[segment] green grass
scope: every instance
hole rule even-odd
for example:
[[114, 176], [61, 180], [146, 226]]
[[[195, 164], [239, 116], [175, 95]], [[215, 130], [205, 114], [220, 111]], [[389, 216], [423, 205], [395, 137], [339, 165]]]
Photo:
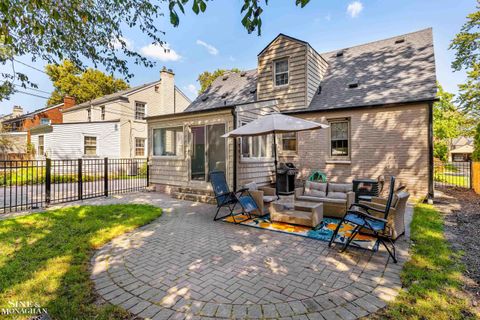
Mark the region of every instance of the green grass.
[[442, 182], [462, 187], [469, 187], [469, 177], [465, 176], [456, 176], [445, 174], [439, 173], [435, 173], [434, 178], [435, 182], [436, 181]]
[[153, 206], [128, 204], [130, 205], [85, 206], [69, 207], [0, 221], [0, 308], [7, 306], [9, 301], [30, 301], [38, 303], [45, 308], [54, 319], [122, 319], [127, 317], [126, 312], [116, 306], [95, 304], [95, 296], [89, 270], [89, 261], [93, 251], [117, 236], [148, 223], [161, 215], [161, 209]]
[[460, 253], [453, 251], [444, 236], [444, 225], [442, 216], [432, 205], [420, 204], [415, 207], [411, 230], [411, 237], [414, 243], [411, 254], [411, 259], [405, 264], [401, 275], [403, 283], [407, 290], [401, 292], [395, 301], [391, 303], [381, 316], [382, 318], [397, 319], [433, 319], [437, 320], [450, 319], [477, 319], [467, 300], [461, 296], [462, 274], [464, 267], [460, 260]]

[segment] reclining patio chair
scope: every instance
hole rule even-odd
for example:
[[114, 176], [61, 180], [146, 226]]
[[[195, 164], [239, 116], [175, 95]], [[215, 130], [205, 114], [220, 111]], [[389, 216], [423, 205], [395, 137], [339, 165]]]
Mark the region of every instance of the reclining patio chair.
[[[335, 239], [342, 224], [347, 223], [351, 224], [355, 226], [349, 237], [346, 241], [341, 251], [344, 252], [361, 229], [367, 229], [377, 240], [375, 246], [377, 248], [380, 242], [386, 249], [388, 253], [395, 263], [397, 263], [395, 247], [391, 237], [388, 233], [387, 225], [388, 221], [388, 216], [395, 192], [395, 178], [393, 175], [390, 181], [389, 194], [384, 208], [374, 208], [363, 203], [353, 203], [350, 208], [340, 222], [334, 232], [328, 245], [331, 246]], [[383, 218], [373, 216], [374, 212], [383, 214]], [[391, 250], [387, 245], [387, 241], [391, 245]]]
[[[211, 171], [209, 174], [210, 179], [217, 204], [217, 210], [213, 221], [216, 221], [231, 216], [235, 224], [236, 223], [234, 211], [237, 204], [241, 205], [242, 211], [238, 213], [245, 213], [250, 219], [252, 212], [260, 210], [255, 201], [246, 188], [243, 188], [235, 192], [230, 191], [226, 179], [224, 171]], [[221, 208], [228, 207], [229, 213], [221, 217], [217, 217]]]

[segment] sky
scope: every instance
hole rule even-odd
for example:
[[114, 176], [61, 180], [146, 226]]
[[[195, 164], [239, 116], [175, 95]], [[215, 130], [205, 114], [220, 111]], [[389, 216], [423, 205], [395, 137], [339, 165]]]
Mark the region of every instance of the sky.
[[[262, 31], [262, 35], [248, 34], [241, 24], [240, 11], [243, 1], [239, 0], [218, 0], [208, 2], [207, 12], [196, 15], [190, 11], [180, 15], [180, 25], [175, 28], [170, 25], [167, 17], [158, 18], [158, 27], [167, 33], [162, 37], [168, 44], [169, 52], [151, 44], [151, 39], [136, 29], [124, 29], [125, 40], [130, 47], [156, 62], [156, 67], [148, 68], [136, 65], [130, 60], [128, 66], [135, 77], [129, 80], [131, 87], [159, 79], [159, 72], [162, 66], [173, 69], [177, 86], [193, 100], [200, 86], [196, 79], [204, 70], [212, 71], [218, 68], [238, 68], [244, 70], [256, 68], [257, 54], [281, 32], [288, 35], [308, 42], [320, 53], [399, 35], [431, 27], [433, 28], [437, 80], [450, 92], [457, 93], [457, 85], [465, 81], [465, 71], [455, 72], [450, 68], [455, 53], [448, 49], [450, 43], [465, 21], [468, 14], [475, 11], [476, 0], [405, 0], [401, 1], [385, 0], [312, 0], [305, 8], [295, 7], [295, 0], [285, 0], [269, 1], [269, 5], [264, 7]], [[16, 59], [35, 67], [39, 70], [15, 63], [16, 71], [26, 73], [32, 82], [37, 83], [40, 91], [27, 91], [47, 98], [53, 88], [47, 76], [39, 71], [44, 69], [45, 63], [41, 61], [32, 62], [27, 55]], [[11, 98], [0, 102], [0, 114], [10, 113], [13, 105], [20, 105], [28, 112], [45, 106], [46, 99], [16, 92]], [[11, 71], [11, 65], [0, 66], [0, 72]]]

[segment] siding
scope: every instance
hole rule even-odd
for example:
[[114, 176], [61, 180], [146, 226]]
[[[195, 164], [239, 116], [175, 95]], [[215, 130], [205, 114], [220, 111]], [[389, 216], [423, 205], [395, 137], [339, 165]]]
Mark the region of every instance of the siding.
[[317, 94], [319, 85], [328, 67], [328, 63], [314, 50], [310, 47], [308, 47], [307, 52], [307, 75], [306, 73], [307, 81], [307, 107], [312, 100], [314, 95]]
[[327, 119], [349, 117], [351, 129], [351, 164], [341, 164], [330, 161], [329, 152], [329, 129], [317, 130], [298, 133], [298, 154], [294, 156], [288, 156], [282, 155], [279, 160], [294, 162], [300, 169], [299, 179], [306, 179], [313, 170], [326, 171], [329, 181], [350, 182], [355, 178], [376, 178], [382, 174], [386, 176], [395, 175], [397, 179], [397, 186], [406, 185], [409, 192], [416, 198], [426, 196], [428, 188], [428, 104], [416, 104], [414, 105], [393, 106], [378, 108], [368, 108], [344, 110], [303, 114], [298, 116], [306, 119], [323, 123], [328, 123]]
[[119, 122], [99, 122], [95, 123], [76, 123], [52, 125], [52, 131], [44, 133], [32, 133], [31, 137], [31, 141], [35, 147], [35, 150], [38, 150], [38, 135], [44, 135], [44, 145], [47, 156], [53, 159], [74, 159], [84, 157], [83, 147], [84, 143], [84, 136], [97, 136], [97, 157], [120, 158]]
[[[307, 106], [306, 93], [307, 88], [306, 73], [306, 60], [307, 45], [284, 37], [280, 35], [258, 58], [258, 65], [257, 70], [258, 74], [257, 89], [257, 94], [258, 100], [277, 99], [279, 108], [283, 111], [288, 110], [303, 108]], [[273, 62], [276, 60], [288, 57], [289, 65], [289, 85], [275, 88], [273, 80]]]

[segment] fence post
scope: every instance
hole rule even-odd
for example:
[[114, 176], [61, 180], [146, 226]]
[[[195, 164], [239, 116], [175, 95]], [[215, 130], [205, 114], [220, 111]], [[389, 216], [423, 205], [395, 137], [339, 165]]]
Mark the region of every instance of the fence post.
[[83, 200], [83, 175], [82, 177], [83, 171], [83, 162], [81, 158], [78, 159], [77, 170], [78, 168], [77, 172], [78, 176], [77, 175], [78, 185], [78, 189], [77, 187], [78, 195], [78, 200]]
[[46, 158], [46, 166], [45, 171], [46, 169], [45, 176], [45, 202], [47, 206], [50, 204], [51, 200], [51, 160], [50, 158]]
[[109, 192], [108, 177], [108, 157], [105, 157], [104, 160], [104, 191], [105, 197], [108, 197]]
[[147, 163], [146, 172], [146, 187], [149, 187], [149, 181], [150, 171], [150, 167], [148, 159], [147, 160], [146, 165]]
[[473, 160], [469, 161], [469, 173], [470, 177], [469, 182], [469, 188], [472, 189], [473, 187], [473, 161], [471, 161]]

